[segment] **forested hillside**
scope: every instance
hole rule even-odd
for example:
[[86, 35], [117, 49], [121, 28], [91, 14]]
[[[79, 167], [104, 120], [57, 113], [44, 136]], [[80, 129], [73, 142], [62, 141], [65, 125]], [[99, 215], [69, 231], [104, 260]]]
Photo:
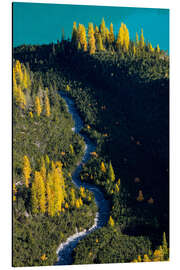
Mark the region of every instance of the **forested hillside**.
[[[55, 260], [54, 251], [58, 243], [65, 238], [74, 230], [75, 226], [83, 228], [92, 225], [95, 210], [95, 206], [92, 195], [87, 192], [85, 198], [72, 186], [70, 174], [78, 161], [82, 156], [84, 144], [81, 137], [72, 133], [73, 123], [63, 100], [58, 94], [58, 90], [63, 90], [73, 99], [84, 122], [82, 133], [86, 134], [97, 143], [97, 147], [90, 160], [84, 165], [79, 177], [82, 181], [89, 182], [101, 187], [105, 195], [111, 202], [111, 210], [109, 222], [106, 227], [95, 231], [79, 242], [73, 253], [74, 264], [97, 263], [155, 261], [168, 260], [169, 254], [168, 244], [169, 234], [169, 56], [158, 45], [154, 49], [150, 42], [145, 41], [143, 29], [139, 37], [137, 33], [135, 41], [130, 40], [127, 26], [122, 23], [117, 36], [113, 33], [113, 23], [108, 29], [103, 18], [101, 26], [95, 26], [90, 22], [87, 29], [81, 24], [77, 26], [74, 21], [71, 40], [62, 39], [55, 44], [31, 46], [25, 45], [15, 48], [13, 55], [15, 61], [13, 67], [13, 108], [14, 144], [13, 148], [14, 198], [14, 265], [33, 265], [52, 264]], [[61, 193], [56, 198], [61, 198], [59, 202], [55, 199], [56, 190]], [[71, 202], [74, 195], [76, 203]], [[54, 190], [54, 200], [51, 194]], [[18, 253], [22, 256], [20, 260]]]

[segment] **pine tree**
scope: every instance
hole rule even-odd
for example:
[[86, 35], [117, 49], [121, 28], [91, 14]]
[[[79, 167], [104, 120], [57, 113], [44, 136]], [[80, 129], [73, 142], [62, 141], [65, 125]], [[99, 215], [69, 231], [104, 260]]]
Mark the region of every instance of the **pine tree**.
[[30, 85], [29, 79], [25, 66], [24, 68], [23, 77], [23, 81], [22, 82], [23, 88], [27, 89]]
[[109, 180], [113, 182], [115, 179], [115, 175], [111, 162], [109, 163], [108, 172], [108, 179], [111, 179]]
[[38, 203], [37, 192], [37, 188], [35, 182], [32, 183], [31, 194], [32, 208], [32, 212], [33, 214], [37, 214], [39, 212], [38, 207]]
[[49, 117], [50, 115], [50, 105], [48, 96], [46, 94], [45, 101], [45, 106], [46, 116]]
[[35, 102], [35, 110], [38, 116], [40, 116], [42, 110], [40, 100], [41, 99], [37, 96], [36, 95]]
[[94, 54], [96, 50], [95, 39], [94, 34], [94, 30], [93, 25], [94, 24], [90, 23], [88, 25], [88, 38], [89, 50], [90, 54]]
[[23, 173], [25, 180], [25, 186], [28, 187], [29, 187], [29, 180], [31, 172], [31, 168], [29, 160], [27, 156], [25, 155], [23, 159], [24, 161], [23, 169]]

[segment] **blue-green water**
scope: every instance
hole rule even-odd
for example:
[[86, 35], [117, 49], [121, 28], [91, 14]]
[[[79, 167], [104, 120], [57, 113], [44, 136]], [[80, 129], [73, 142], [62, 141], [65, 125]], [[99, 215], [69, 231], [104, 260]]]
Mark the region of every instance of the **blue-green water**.
[[74, 21], [84, 24], [87, 28], [89, 22], [99, 25], [103, 17], [104, 17], [107, 27], [112, 22], [114, 26], [114, 32], [117, 34], [122, 21], [126, 24], [129, 30], [131, 39], [135, 39], [136, 31], [139, 35], [142, 27], [143, 28], [145, 39], [151, 42], [154, 48], [158, 43], [161, 49], [168, 50], [169, 52], [169, 9], [137, 8], [115, 7], [90, 6], [74, 5], [47, 4], [27, 3], [15, 3], [13, 5], [13, 46], [15, 47], [22, 44], [41, 44], [55, 42], [61, 39], [62, 28], [64, 30], [66, 38], [71, 37], [72, 27]]

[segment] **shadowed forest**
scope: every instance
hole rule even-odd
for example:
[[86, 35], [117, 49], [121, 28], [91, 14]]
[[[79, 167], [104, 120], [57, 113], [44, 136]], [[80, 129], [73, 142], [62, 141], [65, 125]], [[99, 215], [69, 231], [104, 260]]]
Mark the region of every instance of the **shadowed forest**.
[[58, 92], [61, 90], [74, 100], [77, 109], [84, 122], [81, 134], [85, 134], [97, 145], [88, 162], [84, 164], [79, 176], [82, 182], [92, 183], [101, 189], [111, 205], [109, 221], [106, 226], [93, 232], [78, 243], [72, 254], [74, 264], [165, 261], [169, 259], [169, 69], [169, 55], [157, 45], [154, 49], [145, 39], [143, 29], [138, 37], [137, 32], [135, 41], [130, 40], [127, 26], [123, 22], [116, 36], [113, 30], [113, 23], [108, 29], [103, 18], [99, 26], [89, 23], [87, 28], [82, 24], [73, 24], [71, 39], [65, 39], [63, 33], [60, 41], [46, 45], [23, 45], [13, 49], [13, 266], [53, 265], [57, 259], [56, 250], [59, 244], [63, 242], [78, 229], [79, 231], [92, 227], [97, 209], [93, 194], [85, 189], [75, 187], [70, 179], [72, 173], [82, 158], [85, 145], [81, 136], [73, 132], [74, 123], [64, 101]]

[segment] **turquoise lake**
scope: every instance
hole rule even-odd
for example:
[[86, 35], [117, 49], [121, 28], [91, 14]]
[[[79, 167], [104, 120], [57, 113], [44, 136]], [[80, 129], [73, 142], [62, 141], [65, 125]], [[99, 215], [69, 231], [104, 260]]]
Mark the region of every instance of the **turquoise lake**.
[[24, 44], [45, 44], [53, 42], [57, 42], [57, 40], [61, 40], [62, 29], [64, 29], [66, 39], [71, 37], [71, 35], [73, 22], [81, 23], [88, 27], [88, 22], [92, 22], [97, 25], [99, 25], [103, 17], [104, 17], [107, 28], [112, 21], [114, 28], [114, 33], [117, 34], [122, 21], [126, 24], [129, 31], [131, 39], [135, 39], [136, 31], [140, 36], [141, 28], [143, 28], [145, 40], [150, 41], [155, 48], [159, 44], [160, 48], [169, 52], [169, 9], [138, 8], [118, 7], [86, 6], [79, 5], [49, 4], [24, 3], [13, 2], [13, 46], [15, 47]]

